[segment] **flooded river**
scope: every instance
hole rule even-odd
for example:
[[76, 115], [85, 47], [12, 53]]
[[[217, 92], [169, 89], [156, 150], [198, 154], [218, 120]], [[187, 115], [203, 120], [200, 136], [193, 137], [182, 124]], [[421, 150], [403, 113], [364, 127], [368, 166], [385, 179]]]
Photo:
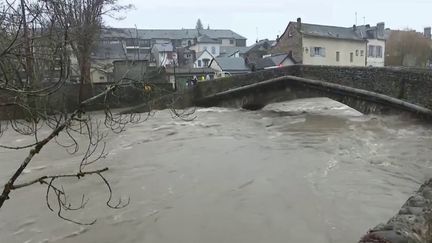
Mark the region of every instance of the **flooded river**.
[[[110, 154], [101, 166], [109, 166], [110, 170], [106, 175], [110, 180], [116, 196], [131, 196], [130, 206], [120, 210], [112, 210], [105, 207], [106, 188], [98, 181], [90, 177], [78, 184], [74, 179], [64, 183], [71, 194], [86, 193], [90, 199], [86, 209], [69, 215], [82, 221], [98, 220], [94, 226], [78, 226], [59, 219], [46, 208], [45, 201], [45, 188], [37, 185], [13, 193], [11, 198], [0, 211], [0, 243], [74, 242], [85, 243], [143, 243], [203, 243], [240, 242], [249, 243], [274, 242], [337, 243], [356, 242], [370, 228], [389, 219], [424, 181], [432, 176], [432, 127], [403, 117], [365, 116], [341, 104], [325, 99], [309, 99], [270, 105], [260, 111], [248, 111], [220, 108], [200, 109], [194, 114], [198, 117], [191, 123], [172, 118], [168, 112], [161, 111], [148, 121], [131, 127], [123, 134], [110, 136], [108, 143]], [[80, 156], [70, 157], [60, 147], [50, 146], [35, 161], [26, 172], [26, 178], [72, 169], [80, 161]], [[13, 151], [1, 150], [0, 181], [3, 185], [24, 155]], [[0, 141], [15, 141], [20, 138], [6, 134]]]

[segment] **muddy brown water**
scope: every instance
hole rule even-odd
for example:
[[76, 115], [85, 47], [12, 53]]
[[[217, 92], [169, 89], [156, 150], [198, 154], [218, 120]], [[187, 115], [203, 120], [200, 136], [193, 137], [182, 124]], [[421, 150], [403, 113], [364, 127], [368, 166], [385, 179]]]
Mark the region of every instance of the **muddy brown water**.
[[[85, 210], [67, 215], [82, 221], [98, 220], [94, 226], [78, 226], [59, 219], [46, 208], [44, 195], [45, 189], [38, 185], [14, 192], [0, 211], [0, 243], [77, 242], [81, 243], [104, 242], [109, 243], [174, 242], [178, 243], [263, 242], [287, 242], [330, 243], [355, 242], [370, 228], [389, 219], [424, 181], [432, 176], [432, 127], [417, 121], [399, 116], [365, 116], [343, 105], [327, 99], [310, 99], [269, 105], [264, 110], [251, 112], [236, 109], [214, 108], [196, 110], [197, 120], [187, 122], [172, 118], [167, 111], [159, 112], [147, 122], [133, 126], [120, 135], [111, 135], [107, 141], [110, 154], [100, 165], [112, 168], [107, 174], [116, 196], [131, 196], [130, 206], [120, 210], [112, 210], [105, 207], [106, 190], [96, 178], [87, 178], [79, 183], [75, 180], [64, 181], [65, 188], [78, 202], [84, 192], [90, 200]], [[69, 156], [59, 146], [51, 145], [36, 158], [26, 172], [24, 179], [30, 179], [40, 175], [74, 170], [80, 159], [79, 155]], [[21, 152], [1, 150], [0, 184], [4, 184], [23, 156]], [[23, 144], [31, 140], [7, 133], [0, 141]]]

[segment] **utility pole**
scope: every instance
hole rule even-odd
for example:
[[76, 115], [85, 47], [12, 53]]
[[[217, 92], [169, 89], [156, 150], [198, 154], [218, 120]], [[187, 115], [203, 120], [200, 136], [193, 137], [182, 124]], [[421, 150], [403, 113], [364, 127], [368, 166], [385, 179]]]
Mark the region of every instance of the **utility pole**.
[[174, 59], [173, 71], [174, 69], [174, 90], [177, 91], [177, 87], [176, 76], [176, 64]]

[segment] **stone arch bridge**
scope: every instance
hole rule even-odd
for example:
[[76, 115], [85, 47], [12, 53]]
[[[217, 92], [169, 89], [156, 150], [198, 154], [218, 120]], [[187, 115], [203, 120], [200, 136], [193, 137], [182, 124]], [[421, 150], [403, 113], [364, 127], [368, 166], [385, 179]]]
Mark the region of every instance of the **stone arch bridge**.
[[345, 104], [363, 113], [374, 113], [383, 114], [406, 113], [428, 119], [432, 119], [432, 71], [424, 69], [386, 68], [365, 68], [310, 66], [297, 65], [288, 67], [258, 72], [201, 83], [187, 94], [191, 97], [188, 104], [203, 107], [219, 106], [226, 107], [240, 107], [253, 110], [261, 108], [270, 103], [304, 98], [327, 97]]

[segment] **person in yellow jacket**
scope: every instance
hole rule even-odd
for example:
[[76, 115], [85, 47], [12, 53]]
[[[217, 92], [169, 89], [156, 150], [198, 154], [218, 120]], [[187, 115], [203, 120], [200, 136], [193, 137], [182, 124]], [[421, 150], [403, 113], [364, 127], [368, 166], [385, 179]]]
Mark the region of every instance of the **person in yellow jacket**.
[[150, 85], [146, 84], [144, 86], [144, 92], [148, 93], [152, 91], [152, 87]]

